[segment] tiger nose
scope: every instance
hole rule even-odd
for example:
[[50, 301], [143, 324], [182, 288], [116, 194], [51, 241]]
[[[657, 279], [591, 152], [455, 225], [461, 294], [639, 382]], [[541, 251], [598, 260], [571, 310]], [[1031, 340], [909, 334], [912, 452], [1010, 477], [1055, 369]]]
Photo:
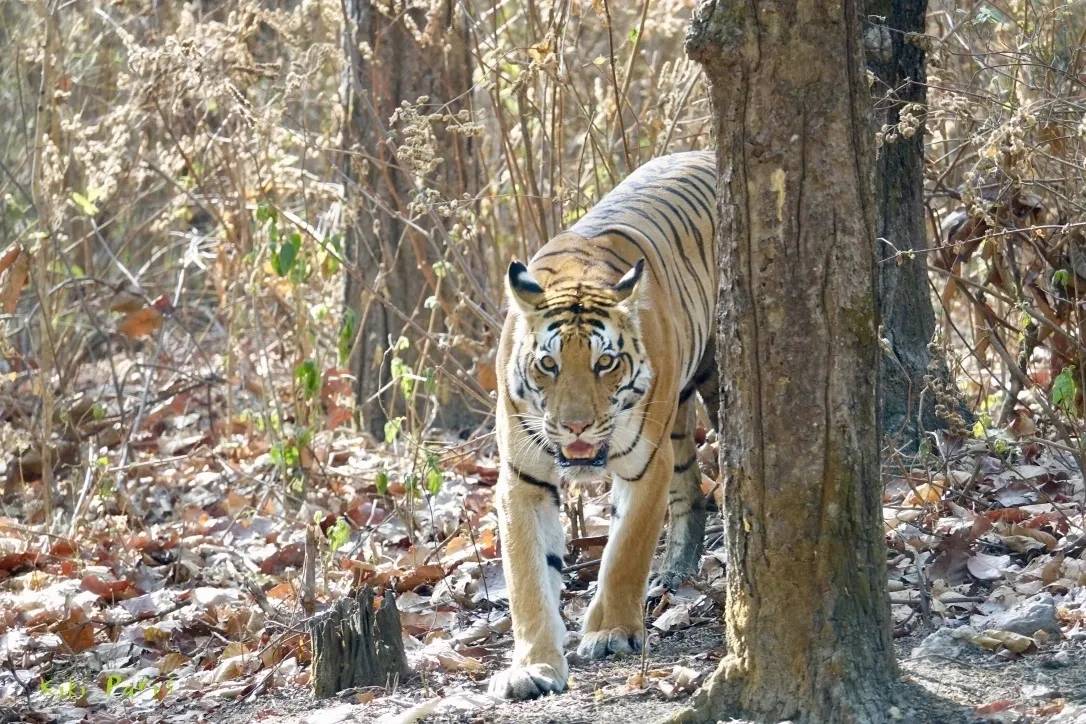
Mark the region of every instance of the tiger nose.
[[562, 425], [576, 435], [580, 435], [592, 424], [591, 421], [577, 420], [563, 420]]

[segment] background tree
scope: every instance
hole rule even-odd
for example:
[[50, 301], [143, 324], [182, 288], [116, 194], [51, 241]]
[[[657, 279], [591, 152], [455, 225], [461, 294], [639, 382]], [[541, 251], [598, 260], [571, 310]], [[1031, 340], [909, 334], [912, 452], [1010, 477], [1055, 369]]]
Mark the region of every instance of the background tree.
[[684, 718], [693, 721], [733, 715], [806, 721], [878, 721], [885, 717], [885, 697], [894, 674], [885, 580], [885, 549], [881, 533], [878, 421], [876, 411], [878, 355], [874, 238], [876, 232], [869, 125], [870, 96], [863, 64], [860, 8], [855, 1], [782, 0], [747, 4], [707, 2], [700, 4], [688, 37], [688, 53], [703, 64], [710, 82], [718, 142], [720, 225], [720, 307], [722, 410], [729, 423], [722, 433], [723, 470], [727, 471], [728, 601], [725, 623], [730, 651]]
[[[349, 221], [345, 226], [345, 255], [349, 264], [344, 300], [355, 332], [349, 365], [356, 378], [356, 394], [365, 426], [379, 437], [387, 420], [413, 406], [393, 375], [434, 376], [439, 365], [460, 366], [460, 361], [426, 344], [427, 336], [452, 329], [457, 318], [455, 280], [447, 272], [451, 259], [461, 271], [471, 260], [456, 258], [456, 248], [433, 243], [443, 220], [439, 204], [477, 190], [478, 174], [470, 136], [447, 130], [471, 107], [472, 56], [468, 50], [468, 31], [450, 0], [424, 5], [396, 2], [387, 8], [369, 0], [347, 0], [343, 35], [344, 67], [342, 149]], [[469, 411], [470, 390], [459, 389], [438, 407], [444, 423], [455, 428], [476, 419]], [[406, 364], [393, 372], [393, 355]], [[397, 348], [399, 339], [413, 340], [407, 348]], [[436, 313], [425, 313], [428, 304]]]
[[933, 360], [929, 346], [936, 328], [927, 269], [923, 173], [925, 138], [926, 81], [924, 43], [919, 39], [925, 28], [927, 0], [867, 0], [867, 23], [864, 36], [867, 66], [874, 75], [874, 122], [881, 144], [875, 161], [876, 251], [878, 266], [878, 295], [883, 337], [889, 344], [880, 357], [880, 423], [891, 442], [916, 444], [922, 431], [946, 426], [934, 413], [934, 395], [922, 395], [925, 376], [932, 374], [945, 382], [949, 377], [943, 360]]

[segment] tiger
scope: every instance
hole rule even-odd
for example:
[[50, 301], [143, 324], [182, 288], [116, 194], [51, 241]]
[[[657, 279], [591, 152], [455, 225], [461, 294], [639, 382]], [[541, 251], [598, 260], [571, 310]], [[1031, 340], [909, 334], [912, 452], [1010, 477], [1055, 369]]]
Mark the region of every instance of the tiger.
[[595, 593], [584, 617], [578, 653], [587, 660], [641, 651], [643, 640], [643, 608], [652, 558], [668, 511], [667, 541], [656, 581], [672, 586], [698, 567], [706, 514], [694, 444], [695, 391], [700, 391], [709, 411], [717, 410], [714, 320], [717, 293], [715, 163], [713, 152], [693, 151], [659, 157], [639, 167], [568, 229], [541, 247], [528, 264], [513, 260], [505, 276], [509, 306], [497, 349], [498, 384], [495, 426], [500, 464], [495, 495], [503, 562], [509, 596], [514, 642], [511, 665], [490, 679], [489, 693], [503, 698], [525, 699], [565, 690], [568, 678], [560, 600], [565, 542], [560, 509], [563, 483], [611, 475], [611, 521]]

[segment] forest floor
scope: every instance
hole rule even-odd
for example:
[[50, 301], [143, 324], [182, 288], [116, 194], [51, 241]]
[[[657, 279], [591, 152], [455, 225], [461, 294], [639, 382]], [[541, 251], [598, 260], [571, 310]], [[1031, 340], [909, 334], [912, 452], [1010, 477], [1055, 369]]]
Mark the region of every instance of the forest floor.
[[[645, 658], [573, 663], [569, 692], [525, 703], [495, 702], [484, 693], [487, 676], [505, 664], [511, 648], [508, 602], [492, 498], [497, 470], [489, 437], [410, 444], [406, 432], [385, 445], [346, 431], [339, 387], [324, 385], [316, 398], [272, 417], [263, 389], [242, 385], [226, 400], [221, 381], [190, 375], [156, 393], [147, 391], [122, 417], [105, 388], [88, 383], [81, 398], [63, 399], [50, 454], [58, 462], [51, 501], [43, 489], [40, 449], [31, 430], [33, 378], [20, 376], [0, 396], [0, 450], [15, 451], [0, 462], [5, 491], [0, 503], [0, 721], [410, 722], [415, 721], [648, 721], [676, 711], [714, 668], [725, 647], [721, 629], [724, 558], [720, 519], [710, 520], [701, 570], [692, 584], [655, 602], [648, 611], [649, 652]], [[977, 428], [969, 438], [942, 438], [918, 456], [889, 456], [883, 478], [888, 580], [902, 682], [887, 721], [1086, 721], [1086, 568], [1082, 476], [1071, 457], [1038, 436]], [[361, 584], [395, 588], [412, 675], [392, 690], [365, 689], [317, 702], [308, 691], [311, 657], [306, 620]], [[575, 631], [592, 594], [608, 527], [606, 490], [589, 486], [567, 490], [565, 508], [570, 540], [562, 614]], [[721, 504], [711, 433], [700, 448], [705, 494]], [[107, 369], [86, 371], [88, 381], [110, 379]]]

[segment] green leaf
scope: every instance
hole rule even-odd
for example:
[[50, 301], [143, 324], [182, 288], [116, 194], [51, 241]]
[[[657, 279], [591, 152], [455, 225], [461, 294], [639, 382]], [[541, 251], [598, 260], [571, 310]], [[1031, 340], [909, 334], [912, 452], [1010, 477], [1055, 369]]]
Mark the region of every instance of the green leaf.
[[991, 6], [985, 5], [978, 10], [975, 19], [971, 22], [975, 25], [988, 24], [996, 25], [1004, 21], [1004, 15]]
[[431, 495], [435, 495], [440, 492], [443, 482], [443, 476], [440, 470], [435, 469], [431, 469], [427, 472], [426, 481], [426, 486], [427, 490]]
[[1078, 386], [1076, 378], [1076, 366], [1072, 365], [1063, 369], [1053, 382], [1050, 393], [1052, 403], [1058, 408], [1070, 415], [1075, 414], [1075, 403], [1078, 392]]
[[305, 399], [312, 399], [319, 389], [320, 379], [320, 375], [315, 362], [311, 360], [307, 360], [297, 365], [294, 371], [295, 380], [304, 395]]
[[393, 382], [399, 382], [404, 397], [410, 397], [414, 387], [414, 382], [412, 373], [409, 367], [400, 357], [397, 356], [392, 358], [390, 365], [390, 370]]
[[1070, 272], [1066, 269], [1057, 269], [1052, 276], [1052, 282], [1054, 286], [1065, 288], [1069, 286], [1071, 281], [1071, 277]]
[[336, 256], [342, 257], [343, 253], [342, 234], [338, 232], [329, 236], [326, 240], [331, 246], [335, 252]]
[[258, 222], [263, 223], [269, 220], [275, 220], [277, 217], [277, 213], [273, 206], [265, 204], [260, 204], [257, 209], [256, 214], [256, 218]]
[[288, 275], [296, 261], [301, 244], [301, 235], [296, 232], [291, 234], [288, 238], [281, 243], [277, 253], [273, 255], [273, 265], [277, 274], [282, 277]]
[[321, 264], [320, 272], [323, 278], [328, 279], [335, 275], [339, 271], [340, 263], [336, 256], [329, 254], [325, 254]]
[[375, 483], [376, 489], [379, 495], [387, 495], [389, 487], [389, 477], [387, 471], [381, 470], [376, 474]]
[[84, 215], [93, 216], [98, 214], [99, 210], [94, 201], [94, 194], [91, 192], [89, 197], [74, 191], [70, 197]]
[[269, 451], [269, 455], [273, 463], [280, 467], [283, 471], [297, 469], [300, 465], [300, 452], [297, 446], [291, 443], [275, 443]]
[[114, 689], [123, 681], [123, 677], [118, 674], [109, 674], [105, 680], [104, 689], [107, 696], [111, 695]]
[[437, 261], [432, 264], [432, 268], [436, 277], [443, 278], [449, 274], [450, 266], [448, 262], [441, 260], [443, 261]]
[[346, 366], [354, 340], [357, 326], [357, 315], [353, 309], [347, 309], [340, 327], [337, 344], [338, 356], [340, 366]]
[[332, 527], [328, 530], [327, 535], [331, 551], [335, 552], [345, 545], [349, 540], [351, 530], [349, 525], [345, 518], [340, 517]]
[[387, 420], [384, 426], [384, 436], [386, 444], [390, 444], [396, 440], [400, 432], [403, 419], [402, 417], [399, 417]]

